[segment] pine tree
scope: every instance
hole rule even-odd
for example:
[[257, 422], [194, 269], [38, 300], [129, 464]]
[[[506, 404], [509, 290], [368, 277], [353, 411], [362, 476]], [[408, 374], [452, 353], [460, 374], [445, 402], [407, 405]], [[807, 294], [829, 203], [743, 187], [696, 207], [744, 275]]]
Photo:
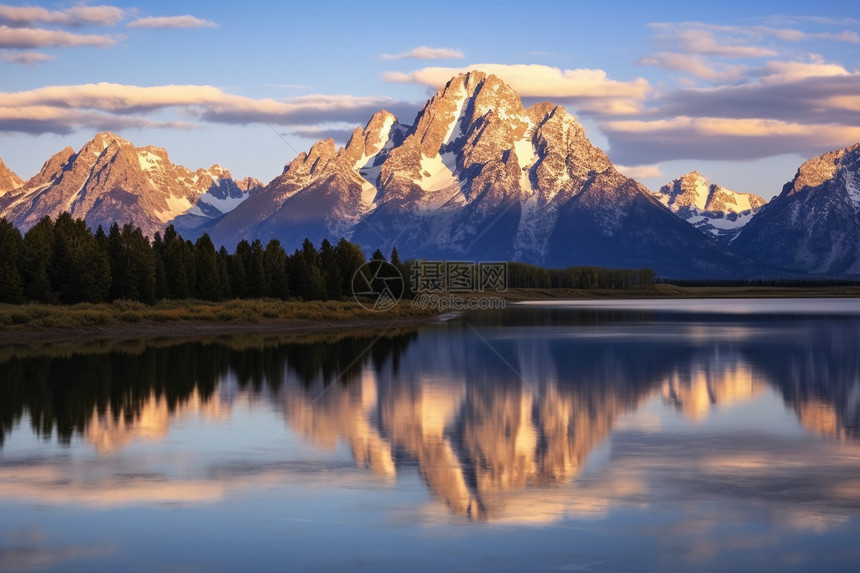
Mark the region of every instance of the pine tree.
[[21, 256], [23, 251], [23, 239], [19, 231], [5, 219], [0, 219], [0, 302], [11, 303], [22, 303], [24, 298], [23, 282], [20, 271]]
[[218, 273], [222, 297], [227, 300], [233, 296], [231, 283], [230, 266], [231, 258], [226, 248], [222, 245], [218, 252]]
[[346, 295], [351, 295], [353, 278], [356, 272], [365, 262], [365, 256], [359, 245], [351, 243], [342, 237], [335, 248], [336, 265], [341, 282], [341, 291]]
[[194, 271], [193, 249], [189, 249], [184, 240], [171, 224], [165, 229], [163, 241], [163, 258], [169, 294], [170, 298], [177, 299], [193, 297], [197, 287], [192, 282]]
[[170, 292], [170, 288], [165, 263], [165, 249], [163, 240], [160, 232], [156, 232], [153, 237], [152, 248], [153, 254], [155, 261], [155, 298], [159, 300], [172, 298]]
[[155, 252], [148, 239], [140, 228], [125, 224], [122, 231], [122, 238], [129, 260], [129, 282], [132, 290], [129, 294], [136, 295], [138, 300], [147, 304], [155, 303], [157, 285]]
[[98, 303], [106, 300], [110, 291], [111, 276], [109, 260], [99, 248], [95, 238], [82, 219], [74, 219], [67, 213], [63, 213], [57, 219], [54, 226], [54, 240], [51, 261], [51, 277], [52, 287], [59, 292], [60, 301], [65, 303], [88, 302]]
[[197, 285], [197, 292], [199, 297], [205, 300], [219, 300], [223, 298], [223, 291], [218, 269], [218, 257], [211, 239], [208, 234], [204, 233], [197, 241], [194, 246], [195, 270]]
[[125, 251], [125, 247], [118, 223], [114, 222], [110, 227], [106, 240], [107, 244], [107, 252], [110, 264], [112, 278], [111, 283], [109, 296], [110, 300], [122, 299], [135, 300], [138, 298], [138, 294], [130, 283], [129, 271], [130, 259], [129, 255]]
[[267, 279], [270, 289], [269, 295], [286, 301], [290, 294], [289, 280], [287, 270], [287, 256], [279, 241], [273, 238], [267, 245], [264, 254], [264, 262]]
[[234, 253], [231, 258], [231, 284], [234, 296], [238, 298], [248, 298], [250, 290], [248, 283], [247, 270], [250, 266], [251, 252], [251, 248], [250, 243], [242, 238], [236, 246]]
[[326, 290], [326, 295], [328, 299], [340, 299], [343, 295], [343, 283], [338, 266], [337, 255], [335, 249], [327, 239], [323, 239], [319, 253], [319, 265], [323, 274]]
[[54, 233], [54, 223], [48, 216], [44, 217], [25, 234], [23, 240], [23, 250], [21, 262], [22, 277], [24, 282], [24, 294], [27, 299], [43, 302], [49, 302], [52, 298], [52, 291], [49, 268], [53, 249]]
[[289, 258], [288, 267], [290, 285], [293, 286], [295, 294], [304, 300], [324, 300], [326, 297], [324, 278], [319, 268], [315, 265], [308, 262], [308, 250], [304, 248], [300, 251], [298, 250]]
[[246, 268], [246, 273], [249, 295], [256, 298], [263, 298], [269, 296], [269, 289], [268, 278], [265, 271], [264, 251], [260, 239], [256, 239], [251, 243]]

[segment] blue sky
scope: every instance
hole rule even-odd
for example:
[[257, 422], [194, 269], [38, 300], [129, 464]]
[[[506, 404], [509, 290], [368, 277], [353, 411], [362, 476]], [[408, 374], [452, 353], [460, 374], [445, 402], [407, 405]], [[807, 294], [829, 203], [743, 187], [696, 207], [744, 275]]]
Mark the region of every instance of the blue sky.
[[479, 68], [499, 75], [524, 96], [525, 104], [547, 100], [562, 104], [578, 116], [592, 138], [623, 171], [653, 188], [694, 168], [726, 187], [770, 197], [778, 192], [804, 159], [860, 141], [860, 14], [852, 2], [613, 3], [609, 2], [434, 2], [430, 4], [309, 2], [192, 3], [151, 1], [146, 3], [38, 3], [0, 4], [0, 158], [23, 178], [30, 178], [50, 155], [69, 145], [77, 149], [98, 131], [109, 129], [139, 145], [165, 146], [173, 161], [194, 169], [220, 163], [237, 177], [252, 176], [268, 182], [296, 155], [321, 137], [333, 136], [342, 145], [346, 133], [382, 107], [393, 112], [407, 124], [432, 92], [458, 71]]

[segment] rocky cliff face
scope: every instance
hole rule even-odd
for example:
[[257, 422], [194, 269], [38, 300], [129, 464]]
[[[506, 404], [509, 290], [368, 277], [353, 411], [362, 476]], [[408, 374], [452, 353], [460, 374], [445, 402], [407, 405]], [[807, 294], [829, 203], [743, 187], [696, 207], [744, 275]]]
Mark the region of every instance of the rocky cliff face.
[[19, 176], [12, 171], [3, 163], [2, 159], [0, 159], [0, 195], [2, 195], [9, 191], [16, 189], [24, 183]]
[[726, 241], [731, 241], [745, 224], [746, 225], [766, 202], [762, 197], [754, 194], [736, 192], [710, 182], [698, 172], [694, 171], [682, 176], [661, 187], [655, 195], [661, 203], [665, 205], [679, 217], [705, 233]]
[[164, 149], [151, 146], [137, 148], [129, 142], [113, 134], [105, 132], [98, 134], [77, 152], [68, 147], [57, 153], [45, 163], [39, 173], [22, 185], [0, 197], [0, 213], [24, 232], [45, 216], [54, 218], [65, 211], [86, 220], [91, 226], [132, 223], [151, 235], [179, 217], [197, 217], [205, 220], [221, 216], [247, 197], [250, 192], [239, 189], [227, 170], [215, 165], [207, 170], [200, 169], [195, 172], [171, 163]]
[[516, 260], [556, 267], [587, 264], [623, 267], [655, 266], [661, 274], [673, 276], [711, 276], [729, 272], [735, 261], [712, 241], [672, 215], [642, 185], [619, 174], [603, 151], [591, 144], [579, 122], [562, 107], [543, 102], [524, 110], [519, 96], [497, 77], [477, 72], [459, 75], [436, 93], [416, 117], [413, 126], [404, 126], [386, 112], [378, 113], [339, 150], [331, 140], [316, 143], [308, 153], [301, 153], [275, 181], [212, 227], [215, 241], [230, 245], [241, 238], [277, 238], [290, 246], [308, 237], [315, 241], [346, 237], [368, 248], [397, 246], [403, 256], [476, 260]]
[[741, 232], [732, 246], [740, 254], [796, 272], [830, 275], [848, 274], [855, 275], [860, 274], [860, 143], [804, 162], [793, 179], [787, 183], [780, 194], [767, 204]]

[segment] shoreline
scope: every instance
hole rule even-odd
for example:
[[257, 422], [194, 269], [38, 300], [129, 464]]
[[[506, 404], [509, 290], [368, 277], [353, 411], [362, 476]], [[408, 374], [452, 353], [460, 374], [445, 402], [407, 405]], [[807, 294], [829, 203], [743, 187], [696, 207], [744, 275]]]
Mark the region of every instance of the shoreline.
[[[127, 302], [96, 306], [95, 311], [113, 313], [108, 322], [97, 324], [75, 323], [74, 317], [61, 324], [45, 324], [41, 318], [29, 323], [0, 324], [0, 346], [18, 346], [38, 344], [93, 343], [104, 340], [117, 341], [153, 341], [167, 339], [207, 339], [235, 337], [245, 335], [270, 336], [294, 336], [362, 331], [380, 332], [391, 329], [417, 328], [443, 322], [446, 315], [445, 309], [413, 309], [410, 301], [402, 301], [394, 311], [378, 312], [362, 311], [357, 303], [340, 302], [331, 304], [293, 302], [283, 303], [288, 307], [272, 318], [266, 308], [280, 304], [276, 301], [253, 300], [240, 302], [244, 314], [226, 322], [203, 317], [203, 311], [212, 312], [237, 303], [202, 303], [198, 301], [170, 301], [168, 310], [134, 304], [134, 309], [142, 315], [129, 321]], [[783, 298], [860, 298], [860, 286], [816, 287], [805, 288], [787, 287], [685, 287], [663, 284], [646, 289], [601, 290], [567, 289], [513, 289], [500, 293], [470, 294], [463, 298], [479, 298], [498, 297], [510, 304], [529, 301], [571, 300], [654, 299]], [[93, 305], [81, 308], [43, 305], [5, 305], [4, 311], [12, 313], [34, 308], [43, 315], [94, 311]], [[167, 311], [176, 315], [166, 319], [162, 315]], [[152, 318], [146, 312], [163, 314]], [[249, 315], [246, 307], [254, 307]], [[312, 311], [313, 317], [306, 316]]]
[[249, 335], [274, 337], [319, 334], [332, 334], [364, 331], [381, 332], [388, 330], [417, 328], [438, 322], [438, 317], [434, 315], [421, 317], [398, 317], [389, 319], [336, 321], [332, 320], [315, 321], [296, 319], [266, 319], [255, 322], [216, 323], [205, 321], [159, 322], [127, 324], [120, 323], [101, 326], [73, 327], [47, 327], [27, 326], [12, 328], [0, 328], [0, 346], [12, 346], [42, 344], [85, 343], [133, 341], [188, 340], [227, 338]]

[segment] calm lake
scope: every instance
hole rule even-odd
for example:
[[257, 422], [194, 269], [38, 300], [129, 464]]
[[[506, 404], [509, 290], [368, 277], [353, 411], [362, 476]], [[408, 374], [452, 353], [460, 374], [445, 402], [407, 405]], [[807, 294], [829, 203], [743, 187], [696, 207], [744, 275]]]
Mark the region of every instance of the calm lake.
[[254, 336], [205, 340], [0, 347], [0, 570], [137, 571], [329, 570], [344, 571], [690, 571], [857, 571], [860, 557], [860, 305], [857, 299], [595, 301], [521, 305], [463, 316], [421, 329], [285, 338]]

